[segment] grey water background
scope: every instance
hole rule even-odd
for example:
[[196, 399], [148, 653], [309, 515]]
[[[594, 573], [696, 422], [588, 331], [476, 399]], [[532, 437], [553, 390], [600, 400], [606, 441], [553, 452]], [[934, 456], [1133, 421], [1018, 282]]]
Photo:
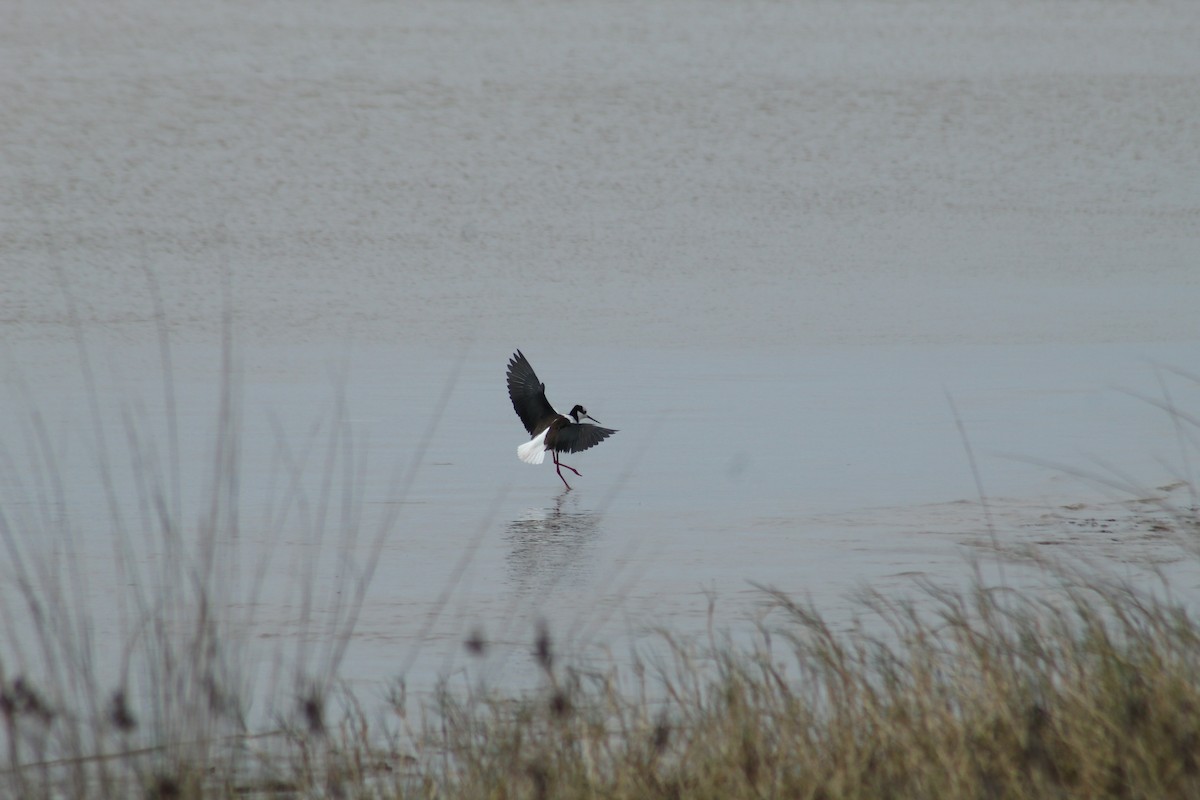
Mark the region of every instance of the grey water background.
[[[1171, 367], [1195, 373], [1200, 335], [1200, 15], [1192, 4], [926, 3], [363, 3], [165, 4], [123, 0], [103, 6], [61, 2], [4, 6], [0, 167], [4, 405], [0, 489], [6, 517], [40, 532], [47, 516], [32, 411], [45, 419], [77, 536], [66, 543], [84, 567], [81, 585], [101, 641], [129, 635], [113, 597], [131, 577], [117, 569], [95, 429], [106, 431], [115, 488], [135, 532], [142, 514], [127, 419], [165, 454], [170, 415], [163, 386], [175, 392], [183, 518], [202, 520], [211, 474], [225, 331], [234, 338], [243, 582], [227, 599], [254, 642], [321, 651], [320, 626], [305, 621], [304, 586], [334, 603], [342, 570], [375, 568], [342, 672], [352, 682], [374, 685], [407, 665], [414, 686], [456, 673], [517, 685], [529, 674], [528, 645], [540, 621], [574, 653], [620, 653], [653, 625], [703, 634], [714, 595], [721, 625], [740, 625], [762, 612], [757, 582], [813, 598], [844, 620], [855, 588], [908, 592], [916, 576], [959, 582], [995, 539], [1073, 551], [1131, 575], [1151, 563], [1194, 592], [1198, 575], [1145, 522], [1148, 495], [1185, 504], [1195, 450], [1164, 412], [1129, 391], [1195, 410], [1200, 389]], [[552, 471], [515, 460], [523, 432], [504, 394], [504, 362], [518, 346], [528, 355], [560, 409], [580, 402], [619, 435], [570, 461], [584, 474], [567, 494]], [[315, 507], [331, 477], [325, 522], [277, 514], [294, 482]], [[1131, 475], [1145, 491], [1124, 497], [1078, 474]], [[479, 633], [497, 645], [482, 663], [465, 657], [461, 642]], [[338, 423], [350, 438], [331, 463], [321, 449]], [[983, 509], [959, 424], [976, 458], [989, 507]], [[159, 322], [169, 334], [171, 374], [163, 374]], [[395, 512], [395, 523], [374, 555], [370, 537]], [[138, 545], [146, 576], [162, 554]], [[25, 534], [31, 552], [65, 545]], [[20, 616], [7, 617], [7, 637], [22, 637]]]

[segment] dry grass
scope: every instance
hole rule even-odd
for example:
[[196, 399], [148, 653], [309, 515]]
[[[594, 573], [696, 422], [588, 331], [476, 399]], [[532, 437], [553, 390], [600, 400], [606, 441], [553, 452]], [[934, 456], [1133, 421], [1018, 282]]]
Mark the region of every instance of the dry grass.
[[1142, 595], [1132, 587], [1083, 581], [1059, 570], [1058, 600], [1032, 600], [1004, 590], [981, 588], [963, 594], [928, 587], [922, 602], [898, 604], [879, 596], [866, 601], [873, 619], [887, 621], [882, 632], [869, 636], [863, 627], [837, 634], [817, 612], [777, 593], [769, 593], [782, 617], [754, 647], [703, 652], [674, 644], [672, 668], [647, 675], [644, 665], [633, 669], [642, 691], [622, 690], [619, 672], [549, 681], [541, 697], [520, 702], [505, 700], [471, 706], [447, 699], [437, 708], [451, 767], [439, 773], [439, 795], [457, 797], [548, 797], [675, 798], [1179, 797], [1200, 795], [1200, 632], [1186, 611]]
[[[816, 609], [764, 588], [771, 610], [751, 644], [695, 644], [661, 634], [662, 647], [623, 665], [592, 673], [570, 666], [544, 631], [531, 643], [530, 666], [542, 673], [542, 688], [530, 694], [478, 696], [441, 687], [411, 730], [372, 729], [371, 716], [332, 681], [293, 693], [292, 710], [277, 728], [255, 735], [242, 728], [234, 711], [244, 702], [212, 657], [176, 674], [165, 665], [224, 650], [220, 624], [179, 639], [158, 639], [147, 653], [164, 667], [152, 677], [168, 683], [135, 709], [127, 696], [82, 683], [66, 663], [43, 677], [5, 671], [0, 687], [0, 731], [7, 756], [0, 783], [14, 797], [144, 797], [735, 798], [788, 797], [841, 798], [1200, 797], [1200, 628], [1187, 610], [1154, 592], [1042, 561], [1050, 585], [1033, 594], [977, 583], [966, 591], [924, 586], [922, 596], [902, 602], [879, 595], [864, 597], [857, 624], [836, 630]], [[1200, 533], [1195, 515], [1178, 518], [1179, 532]]]

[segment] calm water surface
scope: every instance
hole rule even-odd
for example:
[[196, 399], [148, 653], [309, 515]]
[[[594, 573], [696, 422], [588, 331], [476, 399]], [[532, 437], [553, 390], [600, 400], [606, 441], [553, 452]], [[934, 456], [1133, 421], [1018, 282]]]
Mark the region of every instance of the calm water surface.
[[[916, 576], [957, 583], [968, 574], [967, 558], [986, 554], [989, 534], [957, 420], [967, 433], [1001, 540], [1013, 545], [1074, 530], [1089, 555], [1127, 572], [1142, 558], [1176, 560], [1165, 543], [1147, 543], [1135, 523], [1090, 532], [1060, 522], [1128, 514], [1118, 498], [1071, 469], [1134, 475], [1150, 489], [1181, 477], [1177, 434], [1167, 414], [1121, 389], [1155, 392], [1160, 377], [1183, 401], [1200, 393], [1198, 386], [1154, 366], [1185, 363], [1190, 349], [1172, 345], [817, 347], [790, 352], [695, 350], [526, 350], [557, 407], [580, 402], [620, 434], [569, 461], [583, 473], [566, 492], [549, 464], [531, 468], [514, 457], [524, 433], [504, 393], [505, 350], [476, 346], [450, 357], [404, 348], [346, 348], [312, 357], [311, 349], [278, 348], [239, 354], [236, 375], [238, 521], [223, 538], [225, 602], [263, 656], [319, 670], [330, 656], [331, 627], [345, 618], [355, 582], [371, 577], [341, 670], [344, 678], [369, 685], [404, 674], [414, 686], [430, 686], [439, 675], [461, 674], [501, 684], [528, 680], [530, 641], [543, 622], [564, 652], [590, 657], [624, 649], [656, 625], [701, 635], [715, 596], [720, 626], [742, 627], [762, 612], [761, 584], [815, 599], [835, 620], [847, 621], [856, 588], [910, 593]], [[121, 529], [111, 521], [85, 389], [67, 348], [47, 348], [41, 367], [15, 367], [13, 407], [35, 396], [53, 448], [89, 598], [107, 598], [134, 585], [153, 589], [166, 553], [144, 501], [146, 465], [171, 497], [167, 417], [154, 351], [129, 348], [108, 357], [98, 401]], [[181, 519], [192, 548], [211, 511], [220, 364], [213, 350], [175, 349]], [[7, 417], [5, 499], [11, 520], [44, 525], [46, 476], [22, 472], [21, 459], [36, 451], [27, 413]], [[98, 635], [127, 635], [117, 604], [93, 604]], [[461, 643], [474, 635], [493, 644], [484, 660], [466, 657]], [[138, 575], [113, 571], [113, 553], [132, 549]], [[20, 544], [29, 553], [49, 552], [54, 536]], [[1178, 579], [1191, 586], [1197, 576], [1181, 561]], [[142, 458], [129, 456], [135, 438]]]

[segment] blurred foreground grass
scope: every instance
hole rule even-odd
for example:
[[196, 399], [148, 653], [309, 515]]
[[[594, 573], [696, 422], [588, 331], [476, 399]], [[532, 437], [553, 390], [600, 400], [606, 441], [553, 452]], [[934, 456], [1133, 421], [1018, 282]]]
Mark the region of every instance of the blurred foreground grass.
[[[517, 695], [457, 693], [443, 686], [414, 721], [377, 731], [352, 695], [333, 682], [295, 695], [295, 713], [275, 730], [254, 734], [230, 723], [231, 689], [220, 685], [220, 673], [204, 667], [177, 672], [172, 696], [151, 694], [159, 708], [134, 708], [120, 691], [85, 695], [86, 685], [68, 666], [42, 675], [3, 673], [0, 704], [5, 759], [0, 785], [12, 797], [378, 797], [511, 798], [1200, 797], [1200, 629], [1188, 609], [1141, 588], [1042, 563], [1055, 585], [1035, 597], [981, 581], [962, 591], [923, 586], [923, 596], [900, 602], [875, 594], [862, 600], [865, 624], [836, 632], [817, 610], [764, 588], [776, 611], [751, 644], [698, 646], [662, 633], [665, 657], [595, 672], [564, 665], [547, 633], [531, 643], [532, 662], [542, 674], [541, 689]], [[156, 738], [134, 748], [141, 720], [155, 718]], [[1199, 535], [1195, 514], [1178, 518], [1179, 533]], [[159, 662], [190, 656], [158, 651]]]

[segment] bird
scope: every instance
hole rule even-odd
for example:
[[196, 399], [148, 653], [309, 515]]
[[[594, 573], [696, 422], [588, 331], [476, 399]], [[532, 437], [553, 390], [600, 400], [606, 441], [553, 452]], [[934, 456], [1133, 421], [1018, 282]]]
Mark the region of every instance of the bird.
[[[557, 473], [569, 492], [572, 488], [560, 471], [564, 467], [581, 477], [578, 470], [561, 462], [557, 454], [563, 452], [576, 453], [593, 447], [618, 431], [599, 426], [598, 421], [589, 415], [583, 406], [576, 404], [567, 415], [559, 414], [546, 399], [544, 383], [540, 382], [529, 361], [521, 351], [517, 350], [510, 359], [507, 370], [507, 384], [509, 396], [516, 413], [531, 436], [531, 440], [517, 447], [518, 459], [529, 464], [542, 464], [547, 450], [552, 454]], [[596, 424], [585, 423], [584, 418]]]

